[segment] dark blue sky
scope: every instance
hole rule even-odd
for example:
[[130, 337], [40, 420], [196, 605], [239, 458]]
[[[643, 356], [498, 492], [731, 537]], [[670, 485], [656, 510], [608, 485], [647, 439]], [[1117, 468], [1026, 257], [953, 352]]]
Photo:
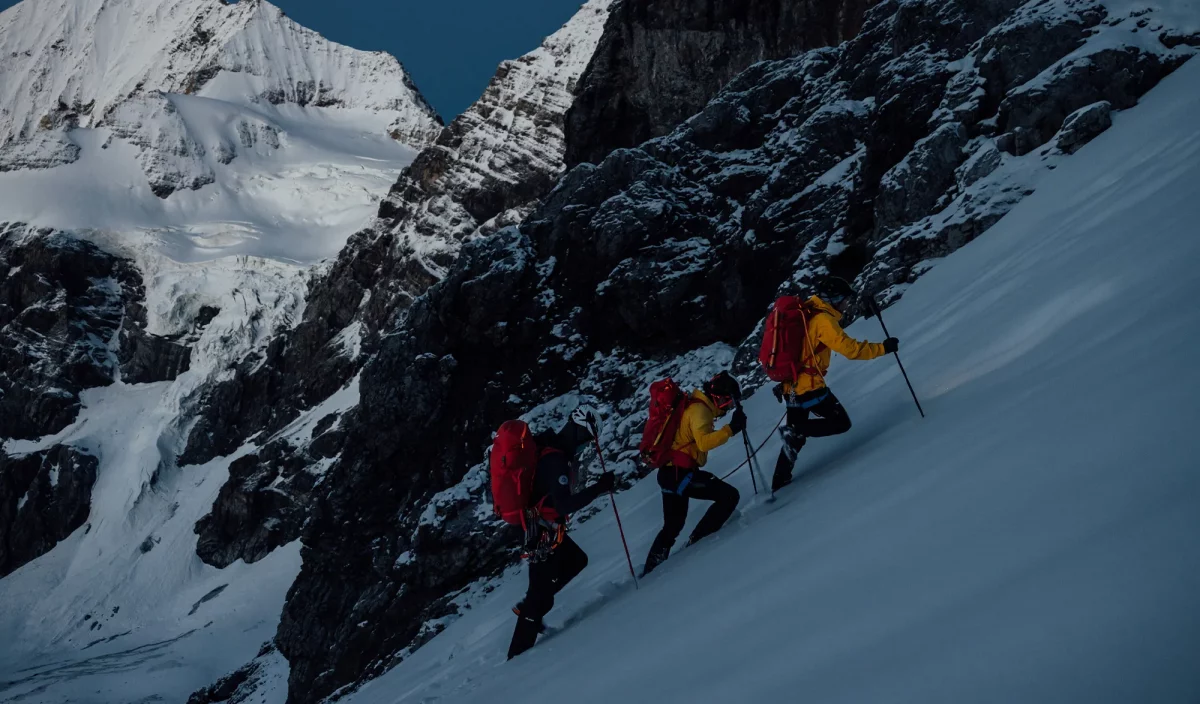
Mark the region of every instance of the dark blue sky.
[[359, 49], [387, 51], [397, 57], [410, 72], [420, 90], [448, 123], [479, 97], [500, 61], [527, 53], [568, 20], [585, 0], [271, 0], [296, 21], [333, 40]]
[[[296, 21], [335, 41], [361, 49], [386, 51], [396, 56], [409, 71], [421, 91], [448, 123], [480, 95], [500, 61], [527, 53], [572, 16], [584, 0], [270, 0]], [[0, 11], [17, 4], [16, 0], [0, 0]]]

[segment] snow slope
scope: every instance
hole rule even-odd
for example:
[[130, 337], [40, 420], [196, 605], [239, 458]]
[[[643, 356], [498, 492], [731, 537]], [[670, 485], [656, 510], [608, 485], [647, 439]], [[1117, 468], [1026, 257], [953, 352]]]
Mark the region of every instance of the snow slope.
[[[634, 592], [608, 508], [573, 532], [591, 558], [588, 570], [562, 593], [547, 622], [569, 626], [510, 664], [503, 659], [525, 577], [519, 570], [463, 594], [464, 615], [401, 664], [346, 699], [357, 704], [393, 702], [483, 702], [571, 698], [575, 702], [633, 701], [1190, 702], [1200, 699], [1200, 555], [1194, 547], [1200, 528], [1200, 492], [1196, 347], [1200, 342], [1200, 241], [1194, 236], [1200, 209], [1200, 61], [1193, 59], [1116, 120], [1114, 126], [1061, 165], [986, 234], [939, 263], [885, 313], [929, 417], [920, 420], [892, 361], [835, 364], [830, 380], [856, 424], [845, 437], [812, 440], [797, 465], [802, 476], [771, 506], [754, 497], [745, 470], [732, 478], [743, 493], [742, 510], [718, 536], [679, 553]], [[657, 486], [647, 479], [619, 497], [625, 531], [639, 566], [662, 518]], [[782, 412], [765, 390], [748, 403], [753, 439], [766, 438]], [[722, 474], [744, 457], [739, 442], [710, 454], [710, 469]], [[849, 328], [858, 337], [881, 339], [877, 321], [864, 320]], [[779, 444], [773, 436], [760, 455], [768, 473]], [[703, 512], [701, 503], [691, 510], [689, 529]]]

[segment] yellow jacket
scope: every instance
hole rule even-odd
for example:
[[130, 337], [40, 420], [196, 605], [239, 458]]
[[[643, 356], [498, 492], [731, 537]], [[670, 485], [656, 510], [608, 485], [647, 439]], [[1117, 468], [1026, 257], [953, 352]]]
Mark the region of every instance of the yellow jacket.
[[706, 464], [708, 452], [722, 445], [733, 436], [731, 428], [727, 425], [718, 430], [713, 427], [715, 419], [723, 415], [703, 392], [697, 389], [691, 395], [700, 403], [690, 403], [686, 409], [679, 429], [672, 445], [672, 449], [681, 451], [695, 459], [698, 465], [702, 467]]
[[821, 375], [801, 374], [795, 382], [783, 382], [784, 393], [800, 395], [825, 386], [824, 378], [830, 364], [831, 352], [835, 351], [848, 359], [857, 360], [869, 360], [885, 355], [883, 344], [855, 340], [844, 332], [839, 323], [843, 316], [840, 312], [818, 297], [813, 295], [808, 301], [820, 311], [809, 319], [807, 328], [808, 340], [815, 348], [819, 343], [825, 345], [815, 357], [806, 356], [803, 363], [817, 368]]

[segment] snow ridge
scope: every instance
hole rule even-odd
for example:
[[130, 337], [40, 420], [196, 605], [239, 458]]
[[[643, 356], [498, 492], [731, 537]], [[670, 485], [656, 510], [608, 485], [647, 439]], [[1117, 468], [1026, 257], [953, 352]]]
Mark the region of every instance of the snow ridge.
[[[612, 0], [588, 0], [572, 18], [534, 50], [518, 58], [502, 62], [482, 96], [456, 120], [402, 178], [382, 208], [378, 230], [395, 234], [398, 248], [413, 252], [429, 272], [441, 276], [463, 240], [520, 221], [564, 169], [565, 148], [563, 122], [573, 101], [576, 84], [598, 45]], [[491, 197], [482, 200], [476, 195], [486, 193]]]

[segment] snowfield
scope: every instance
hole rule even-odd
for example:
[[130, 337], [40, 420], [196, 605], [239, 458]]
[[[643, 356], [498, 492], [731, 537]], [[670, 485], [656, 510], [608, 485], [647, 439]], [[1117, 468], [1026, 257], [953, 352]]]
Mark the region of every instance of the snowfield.
[[[0, 172], [0, 213], [3, 220], [64, 229], [120, 233], [111, 244], [123, 244], [124, 254], [152, 248], [179, 262], [204, 262], [223, 257], [250, 255], [306, 266], [337, 254], [349, 236], [372, 220], [379, 202], [417, 152], [385, 135], [379, 114], [285, 105], [248, 107], [213, 99], [179, 95], [165, 96], [184, 120], [173, 137], [202, 147], [194, 158], [167, 161], [179, 173], [193, 169], [187, 177], [213, 179], [196, 190], [179, 190], [164, 200], [153, 193], [140, 163], [159, 154], [159, 150], [143, 151], [114, 136], [109, 128], [72, 130], [69, 138], [81, 148], [78, 161], [46, 170]], [[272, 139], [273, 145], [243, 136], [250, 127]], [[221, 147], [236, 144], [236, 157], [221, 164]]]
[[[462, 595], [463, 615], [393, 670], [343, 700], [356, 704], [570, 700], [574, 702], [736, 701], [905, 702], [1192, 702], [1200, 700], [1200, 551], [1200, 465], [1199, 404], [1200, 242], [1200, 61], [1193, 59], [1116, 120], [1113, 127], [1055, 170], [987, 234], [940, 262], [884, 314], [929, 417], [919, 418], [893, 361], [836, 362], [829, 381], [856, 423], [847, 436], [811, 440], [797, 464], [798, 480], [769, 505], [754, 495], [745, 469], [732, 478], [744, 496], [740, 511], [720, 534], [676, 555], [634, 591], [608, 507], [572, 533], [592, 559], [586, 571], [561, 593], [547, 623], [566, 626], [511, 663], [503, 660], [525, 582], [524, 567]], [[658, 488], [650, 478], [618, 496], [625, 531], [639, 567], [662, 519]], [[749, 400], [752, 439], [762, 441], [783, 412], [766, 389]], [[721, 475], [745, 457], [740, 441], [712, 453], [709, 468]], [[863, 320], [849, 328], [857, 338], [883, 339], [876, 320]], [[779, 444], [773, 436], [759, 456], [769, 474]], [[693, 501], [688, 530], [708, 504]], [[283, 701], [278, 688], [265, 701]]]

